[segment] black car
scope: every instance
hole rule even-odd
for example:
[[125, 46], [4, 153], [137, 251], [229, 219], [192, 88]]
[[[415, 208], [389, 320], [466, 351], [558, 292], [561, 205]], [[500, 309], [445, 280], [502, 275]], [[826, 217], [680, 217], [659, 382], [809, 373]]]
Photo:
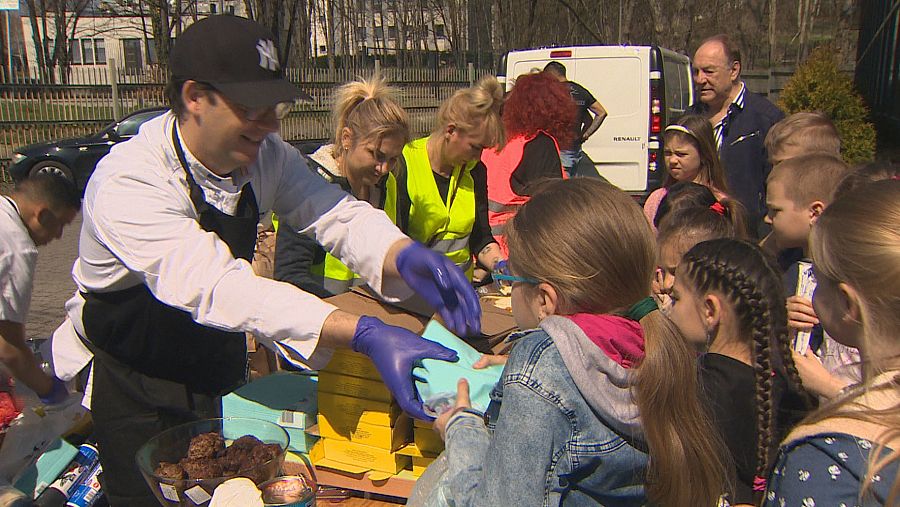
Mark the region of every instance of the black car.
[[144, 123], [166, 112], [169, 108], [157, 107], [134, 112], [111, 124], [99, 132], [88, 136], [40, 143], [18, 148], [12, 156], [12, 163], [8, 170], [14, 181], [18, 182], [32, 175], [43, 172], [50, 172], [64, 176], [73, 181], [83, 191], [98, 161], [109, 152], [112, 146], [136, 135], [140, 126]]

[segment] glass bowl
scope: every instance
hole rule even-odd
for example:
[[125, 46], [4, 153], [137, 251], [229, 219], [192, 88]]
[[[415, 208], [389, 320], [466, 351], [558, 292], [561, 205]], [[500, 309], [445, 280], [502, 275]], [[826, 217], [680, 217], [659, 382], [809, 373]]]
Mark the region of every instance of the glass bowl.
[[[196, 421], [171, 428], [153, 437], [138, 450], [136, 457], [138, 467], [151, 490], [162, 505], [167, 507], [184, 506], [200, 506], [207, 505], [216, 487], [227, 480], [236, 477], [246, 477], [259, 484], [281, 475], [281, 470], [289, 440], [287, 432], [276, 424], [261, 420], [246, 418], [215, 418]], [[200, 479], [171, 479], [155, 474], [160, 462], [177, 463], [187, 456], [191, 438], [206, 433], [218, 433], [223, 437], [226, 447], [242, 436], [251, 435], [266, 444], [278, 444], [280, 451], [276, 457], [264, 462], [230, 475]]]

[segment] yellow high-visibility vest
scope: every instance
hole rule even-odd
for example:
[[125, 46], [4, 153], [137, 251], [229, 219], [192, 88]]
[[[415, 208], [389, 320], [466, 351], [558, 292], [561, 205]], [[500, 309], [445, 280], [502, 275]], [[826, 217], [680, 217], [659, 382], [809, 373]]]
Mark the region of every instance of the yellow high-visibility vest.
[[451, 175], [449, 191], [446, 200], [442, 198], [438, 189], [426, 149], [428, 137], [410, 142], [404, 147], [403, 152], [407, 170], [407, 189], [410, 201], [408, 232], [410, 237], [423, 243], [431, 249], [443, 253], [462, 269], [471, 280], [474, 268], [472, 257], [469, 247], [469, 240], [475, 221], [476, 208], [475, 203], [474, 181], [470, 173], [478, 162], [477, 160], [455, 167]]

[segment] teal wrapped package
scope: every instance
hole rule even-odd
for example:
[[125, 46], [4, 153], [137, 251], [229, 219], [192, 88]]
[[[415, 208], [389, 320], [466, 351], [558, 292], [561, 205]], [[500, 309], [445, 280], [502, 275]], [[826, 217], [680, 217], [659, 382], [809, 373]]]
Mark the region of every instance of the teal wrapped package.
[[[306, 453], [315, 442], [316, 438], [305, 433], [306, 426], [315, 424], [317, 409], [317, 380], [315, 376], [285, 372], [276, 372], [249, 383], [222, 397], [222, 415], [227, 417], [259, 419], [281, 425], [287, 432], [290, 438], [289, 450]], [[224, 428], [242, 435], [240, 428]]]
[[416, 386], [421, 399], [425, 405], [426, 411], [435, 416], [454, 405], [457, 388], [457, 383], [460, 378], [466, 378], [469, 384], [471, 404], [475, 410], [485, 411], [490, 401], [490, 392], [500, 379], [504, 366], [496, 365], [481, 369], [475, 369], [472, 365], [482, 356], [479, 352], [437, 322], [432, 320], [423, 333], [424, 338], [437, 342], [457, 352], [460, 359], [455, 363], [425, 358], [421, 367], [414, 368], [413, 373], [417, 378]]

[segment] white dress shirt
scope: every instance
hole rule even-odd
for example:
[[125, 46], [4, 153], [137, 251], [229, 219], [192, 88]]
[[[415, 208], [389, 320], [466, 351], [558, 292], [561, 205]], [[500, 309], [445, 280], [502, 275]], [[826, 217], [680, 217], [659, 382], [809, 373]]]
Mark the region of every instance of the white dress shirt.
[[9, 196], [0, 196], [0, 320], [9, 321], [24, 324], [28, 313], [32, 295], [34, 275], [38, 252], [36, 246], [22, 220], [16, 203]]
[[[330, 358], [330, 350], [316, 349], [323, 322], [337, 308], [289, 284], [256, 276], [247, 261], [233, 257], [228, 246], [214, 233], [201, 230], [183, 169], [170, 139], [175, 117], [170, 112], [144, 124], [133, 140], [117, 145], [100, 161], [85, 191], [79, 253], [72, 272], [79, 291], [65, 306], [72, 326], [62, 325], [54, 335], [54, 367], [58, 376], [72, 378], [92, 357], [75, 334], [85, 335], [81, 317], [84, 301], [80, 292], [109, 292], [145, 283], [155, 297], [167, 305], [190, 312], [195, 322], [220, 330], [250, 332], [297, 364], [317, 369]], [[309, 170], [300, 153], [273, 133], [264, 140], [256, 163], [223, 179], [211, 173], [183, 146], [193, 176], [203, 191], [207, 202], [226, 214], [233, 214], [244, 184], [251, 182], [262, 215], [272, 209], [285, 225], [310, 234], [387, 299], [395, 301], [413, 294], [401, 280], [383, 279], [383, 263], [389, 247], [405, 237], [382, 211], [355, 199]]]

